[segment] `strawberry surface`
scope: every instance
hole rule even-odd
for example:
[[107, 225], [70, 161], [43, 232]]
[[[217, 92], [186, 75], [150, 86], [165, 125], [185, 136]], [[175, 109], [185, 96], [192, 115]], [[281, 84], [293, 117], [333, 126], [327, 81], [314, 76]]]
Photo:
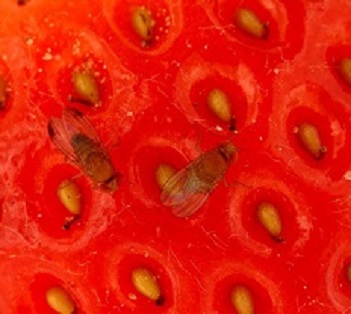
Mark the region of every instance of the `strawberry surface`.
[[[1, 0], [0, 5], [0, 79], [5, 82], [6, 90], [0, 93], [0, 313], [57, 313], [48, 302], [47, 291], [54, 286], [62, 286], [71, 298], [77, 313], [285, 313], [351, 313], [351, 242], [349, 234], [351, 217], [350, 188], [351, 173], [350, 94], [351, 71], [339, 61], [351, 57], [350, 2], [345, 0], [258, 1], [197, 0], [155, 0], [144, 2], [138, 0], [68, 1], [40, 0]], [[229, 140], [238, 151], [219, 183], [200, 192], [208, 197], [192, 216], [177, 218], [161, 199], [162, 188], [155, 177], [159, 164], [167, 164], [177, 171], [189, 171], [197, 160]], [[84, 170], [79, 162], [74, 162], [54, 145], [47, 127], [51, 118], [61, 118], [64, 108], [74, 108], [90, 121], [120, 178], [116, 191], [104, 191]], [[81, 213], [75, 217], [64, 207], [57, 194], [57, 188], [63, 180], [74, 180], [80, 191]], [[148, 269], [156, 279], [162, 295], [156, 301], [140, 292], [132, 279], [132, 271], [141, 267]], [[231, 123], [219, 118], [207, 105], [208, 93], [215, 88], [223, 91], [230, 100]], [[82, 99], [72, 78], [74, 71], [84, 71], [93, 78], [99, 95], [96, 102]], [[235, 23], [234, 14], [244, 8], [254, 13], [264, 32], [261, 38], [253, 35]], [[143, 39], [130, 18], [137, 8], [143, 9], [142, 23], [152, 14], [151, 32]], [[268, 219], [258, 217], [258, 207], [272, 203], [277, 211]], [[233, 301], [233, 288], [245, 286], [247, 301]], [[301, 125], [308, 123], [310, 133], [301, 135]], [[315, 143], [317, 155], [311, 152]]]

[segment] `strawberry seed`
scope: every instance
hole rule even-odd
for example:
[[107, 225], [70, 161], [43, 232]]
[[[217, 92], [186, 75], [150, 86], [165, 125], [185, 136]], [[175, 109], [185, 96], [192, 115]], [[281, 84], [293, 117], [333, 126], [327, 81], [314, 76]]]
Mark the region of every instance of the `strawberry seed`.
[[236, 13], [235, 15], [234, 22], [237, 27], [246, 33], [251, 36], [259, 39], [263, 39], [267, 38], [268, 34], [268, 28], [267, 23], [263, 23], [257, 16], [254, 12], [248, 9], [244, 8], [240, 8]]
[[72, 314], [75, 312], [76, 308], [75, 304], [73, 300], [67, 291], [63, 288], [59, 286], [55, 286], [47, 290], [46, 295], [46, 300], [51, 309], [58, 313], [63, 314]]
[[234, 308], [238, 314], [253, 314], [254, 312], [254, 304], [252, 294], [250, 290], [246, 287], [242, 285], [238, 285], [236, 286], [235, 286], [231, 293], [231, 303]]

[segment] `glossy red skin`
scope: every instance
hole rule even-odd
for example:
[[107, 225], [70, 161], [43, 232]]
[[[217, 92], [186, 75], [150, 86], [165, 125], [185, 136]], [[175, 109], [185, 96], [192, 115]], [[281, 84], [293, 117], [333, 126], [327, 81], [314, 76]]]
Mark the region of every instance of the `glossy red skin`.
[[[229, 302], [230, 288], [237, 283], [246, 284], [252, 291], [257, 313], [348, 313], [351, 303], [351, 287], [345, 276], [345, 267], [350, 261], [351, 242], [349, 238], [350, 214], [350, 118], [351, 88], [338, 75], [336, 64], [342, 56], [351, 56], [349, 11], [351, 6], [348, 1], [316, 0], [291, 2], [271, 1], [278, 10], [264, 9], [260, 1], [245, 1], [242, 5], [252, 9], [270, 23], [271, 35], [267, 41], [252, 39], [230, 26], [230, 11], [236, 9], [240, 1], [153, 1], [152, 11], [165, 8], [174, 22], [167, 33], [158, 33], [160, 41], [144, 49], [127, 26], [124, 16], [137, 1], [54, 1], [32, 0], [19, 7], [14, 0], [0, 2], [1, 35], [0, 56], [0, 72], [8, 79], [10, 88], [7, 109], [0, 114], [0, 254], [0, 313], [53, 313], [45, 303], [44, 292], [50, 285], [61, 284], [71, 293], [81, 313], [235, 313]], [[113, 164], [122, 175], [120, 187], [114, 194], [105, 193], [95, 188], [86, 176], [79, 176], [77, 181], [83, 192], [83, 215], [69, 230], [61, 230], [67, 214], [55, 197], [55, 189], [60, 181], [81, 173], [50, 142], [46, 129], [49, 117], [60, 115], [64, 106], [74, 106], [88, 116], [111, 155]], [[225, 179], [229, 184], [220, 183], [197, 214], [187, 219], [176, 218], [160, 202], [154, 172], [159, 162], [167, 162], [179, 170], [200, 154], [229, 139], [239, 148], [238, 159], [230, 168]], [[72, 86], [69, 75], [70, 64], [78, 65], [90, 58], [104, 82], [100, 84], [103, 106], [94, 109], [66, 100]], [[238, 133], [233, 134], [204, 107], [204, 93], [215, 86], [224, 88], [233, 100]], [[137, 293], [130, 282], [131, 270], [142, 264], [158, 275], [165, 299], [164, 305], [157, 306]], [[294, 126], [307, 119], [316, 125], [328, 150], [324, 160], [314, 161], [298, 143], [293, 132]], [[254, 216], [255, 203], [266, 200], [277, 202], [282, 220], [285, 243], [274, 242]], [[159, 16], [155, 22], [166, 27], [164, 16]]]

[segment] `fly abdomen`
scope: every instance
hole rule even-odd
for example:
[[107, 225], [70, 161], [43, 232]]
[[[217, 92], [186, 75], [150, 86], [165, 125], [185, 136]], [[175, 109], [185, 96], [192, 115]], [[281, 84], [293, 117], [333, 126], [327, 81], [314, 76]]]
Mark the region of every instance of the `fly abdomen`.
[[222, 155], [215, 150], [204, 155], [202, 161], [197, 164], [196, 171], [196, 175], [203, 184], [207, 184], [209, 189], [211, 188], [213, 183], [217, 181], [217, 179], [221, 177], [224, 173], [227, 167], [227, 163], [224, 159]]

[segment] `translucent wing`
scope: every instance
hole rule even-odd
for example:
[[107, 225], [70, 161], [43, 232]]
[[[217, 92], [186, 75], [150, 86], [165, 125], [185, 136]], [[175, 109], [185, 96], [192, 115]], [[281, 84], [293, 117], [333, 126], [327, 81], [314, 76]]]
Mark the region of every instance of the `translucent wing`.
[[82, 113], [77, 110], [71, 108], [67, 108], [63, 110], [62, 118], [63, 122], [68, 133], [73, 135], [78, 134], [83, 134], [85, 135], [97, 143], [101, 142], [100, 141], [95, 129], [91, 123]]
[[56, 146], [60, 149], [62, 153], [73, 161], [78, 163], [77, 157], [73, 148], [71, 141], [73, 136], [77, 134], [83, 134], [97, 143], [100, 143], [98, 136], [94, 128], [90, 122], [83, 114], [78, 111], [74, 109], [64, 109], [61, 119], [57, 118], [51, 118], [48, 124], [48, 132], [50, 137]]
[[196, 160], [187, 167], [182, 169], [168, 180], [164, 186], [161, 193], [161, 201], [163, 205], [172, 207], [172, 212], [175, 216], [180, 217], [185, 217], [189, 216], [193, 214], [204, 204], [207, 199], [209, 194], [212, 189], [206, 190], [202, 189], [202, 184], [192, 175], [190, 170], [194, 163], [199, 161]]
[[66, 129], [62, 120], [62, 119], [55, 118], [51, 118], [49, 121], [48, 126], [48, 133], [51, 139], [56, 146], [64, 155], [70, 159], [75, 162], [77, 161], [76, 155], [71, 144], [71, 134], [68, 133]]
[[181, 204], [174, 206], [173, 205], [172, 211], [173, 215], [174, 215], [181, 218], [190, 216], [194, 214], [197, 210], [199, 210], [206, 201], [209, 195], [209, 193], [196, 193], [188, 196], [186, 200]]

